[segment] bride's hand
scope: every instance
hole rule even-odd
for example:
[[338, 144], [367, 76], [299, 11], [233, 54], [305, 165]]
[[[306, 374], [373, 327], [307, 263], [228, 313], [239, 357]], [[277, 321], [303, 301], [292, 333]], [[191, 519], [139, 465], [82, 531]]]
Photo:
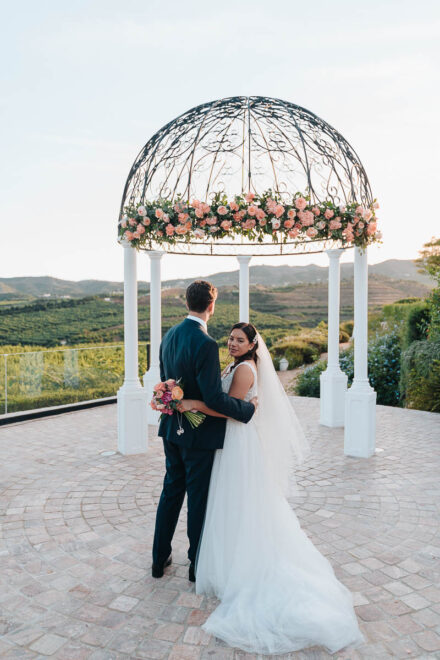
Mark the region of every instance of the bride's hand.
[[184, 399], [182, 400], [181, 400], [177, 407], [177, 410], [182, 413], [189, 411], [197, 412], [197, 410], [194, 406], [195, 402], [194, 400]]
[[258, 397], [254, 396], [250, 401], [254, 406], [255, 407], [255, 411], [257, 411], [258, 405]]

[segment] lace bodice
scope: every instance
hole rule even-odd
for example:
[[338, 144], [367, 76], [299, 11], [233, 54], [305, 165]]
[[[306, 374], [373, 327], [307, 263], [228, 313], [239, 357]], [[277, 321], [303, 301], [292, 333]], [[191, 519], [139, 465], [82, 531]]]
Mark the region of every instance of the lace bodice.
[[245, 401], [250, 401], [253, 397], [257, 396], [257, 372], [256, 368], [254, 364], [249, 362], [241, 362], [236, 368], [231, 370], [233, 363], [229, 364], [222, 378], [222, 388], [224, 392], [228, 393], [232, 382], [235, 371], [235, 369], [244, 368], [240, 365], [245, 365], [253, 371], [254, 377], [254, 381], [251, 387], [248, 392], [244, 398]]

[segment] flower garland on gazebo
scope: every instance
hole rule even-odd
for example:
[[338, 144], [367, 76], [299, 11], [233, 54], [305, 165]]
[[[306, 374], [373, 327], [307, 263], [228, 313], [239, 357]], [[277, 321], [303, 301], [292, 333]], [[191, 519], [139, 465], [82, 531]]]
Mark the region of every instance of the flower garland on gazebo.
[[216, 193], [210, 204], [195, 199], [188, 203], [179, 198], [173, 201], [164, 199], [126, 207], [125, 214], [119, 224], [119, 237], [127, 240], [136, 248], [142, 247], [152, 240], [157, 244], [214, 240], [227, 238], [244, 237], [251, 241], [262, 243], [270, 237], [274, 243], [286, 243], [291, 241], [332, 240], [347, 245], [353, 244], [361, 248], [381, 239], [381, 233], [377, 229], [376, 209], [380, 207], [376, 200], [367, 208], [355, 202], [338, 206], [331, 201], [312, 203], [309, 196], [297, 192], [288, 204], [281, 201], [280, 197], [270, 190], [260, 195], [252, 193], [236, 196], [230, 202], [224, 193]]

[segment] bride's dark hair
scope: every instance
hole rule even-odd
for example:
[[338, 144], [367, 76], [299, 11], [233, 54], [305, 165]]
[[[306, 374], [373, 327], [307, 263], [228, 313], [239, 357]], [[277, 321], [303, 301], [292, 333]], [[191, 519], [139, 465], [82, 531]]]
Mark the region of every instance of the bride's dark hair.
[[248, 360], [252, 360], [257, 364], [257, 357], [256, 352], [258, 348], [257, 331], [255, 327], [250, 323], [240, 322], [231, 327], [231, 332], [235, 329], [239, 329], [245, 334], [249, 341], [252, 345], [249, 351], [238, 357], [231, 368], [235, 368], [239, 364], [244, 361]]

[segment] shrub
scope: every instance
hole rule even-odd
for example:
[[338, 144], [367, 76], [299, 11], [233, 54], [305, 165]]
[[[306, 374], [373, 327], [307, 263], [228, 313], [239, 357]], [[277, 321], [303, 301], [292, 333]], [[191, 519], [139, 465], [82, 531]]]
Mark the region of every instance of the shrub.
[[[432, 341], [425, 340], [413, 342], [402, 354], [400, 385], [401, 398], [409, 408], [408, 395], [413, 402], [416, 397], [415, 389], [417, 384], [422, 388], [422, 382], [429, 382], [432, 377], [433, 366], [436, 361], [440, 360], [440, 340]], [[427, 411], [433, 408], [428, 406]]]
[[350, 337], [351, 337], [353, 333], [354, 321], [352, 320], [347, 320], [349, 321], [345, 321], [340, 324], [340, 331], [344, 332]]
[[327, 365], [327, 360], [320, 360], [315, 364], [305, 368], [298, 378], [295, 387], [295, 393], [300, 396], [311, 397], [320, 397], [320, 375], [325, 369]]
[[421, 375], [416, 368], [410, 370], [407, 378], [406, 401], [407, 407], [410, 408], [435, 412], [440, 412], [440, 360], [434, 360], [426, 377]]
[[430, 321], [430, 310], [428, 304], [425, 302], [416, 305], [412, 305], [407, 317], [402, 336], [402, 347], [407, 348], [412, 342], [427, 339], [427, 333]]

